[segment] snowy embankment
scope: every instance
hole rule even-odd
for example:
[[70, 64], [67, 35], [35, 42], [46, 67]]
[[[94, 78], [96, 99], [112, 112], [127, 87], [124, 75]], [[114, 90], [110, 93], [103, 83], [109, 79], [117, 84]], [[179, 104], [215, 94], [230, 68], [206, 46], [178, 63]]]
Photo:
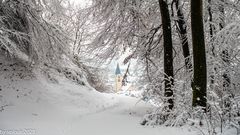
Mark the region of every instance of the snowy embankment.
[[[163, 134], [174, 135], [179, 134], [190, 135], [194, 135], [195, 133], [182, 128], [168, 128], [164, 127], [160, 128], [146, 127], [139, 125], [141, 119], [146, 112], [152, 108], [149, 104], [143, 102], [136, 98], [128, 97], [122, 95], [106, 94], [99, 93], [87, 85], [80, 85], [62, 76], [56, 74], [54, 78], [56, 81], [50, 81], [45, 77], [41, 75], [41, 71], [29, 71], [17, 64], [12, 62], [1, 62], [0, 67], [0, 91], [1, 99], [0, 125], [1, 135], [16, 134], [57, 135], [134, 135], [148, 134], [155, 135]], [[31, 132], [24, 132], [27, 130]]]

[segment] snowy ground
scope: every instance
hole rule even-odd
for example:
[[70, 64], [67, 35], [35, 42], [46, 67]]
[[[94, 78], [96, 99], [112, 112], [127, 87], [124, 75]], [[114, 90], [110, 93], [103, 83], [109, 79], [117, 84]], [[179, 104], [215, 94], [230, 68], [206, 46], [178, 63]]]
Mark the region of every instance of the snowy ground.
[[177, 135], [181, 134], [188, 135], [194, 135], [197, 133], [186, 128], [176, 128], [156, 127], [142, 126], [139, 124], [144, 114], [152, 108], [151, 105], [133, 97], [128, 97], [124, 95], [114, 94], [103, 94], [98, 92], [87, 86], [80, 86], [61, 76], [55, 76], [56, 82], [54, 83], [41, 76], [32, 75], [32, 74], [18, 66], [13, 66], [9, 63], [2, 63], [0, 67], [0, 97], [2, 109], [0, 113], [0, 135], [148, 135], [146, 134], [155, 135]]

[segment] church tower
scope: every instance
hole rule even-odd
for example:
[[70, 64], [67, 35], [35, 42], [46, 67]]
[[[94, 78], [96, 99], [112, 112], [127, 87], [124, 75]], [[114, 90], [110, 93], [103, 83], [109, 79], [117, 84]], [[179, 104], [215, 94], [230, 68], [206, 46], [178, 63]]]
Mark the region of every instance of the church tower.
[[120, 91], [122, 86], [122, 78], [123, 80], [121, 73], [120, 68], [118, 63], [115, 71], [115, 86], [116, 84], [115, 88], [116, 92]]

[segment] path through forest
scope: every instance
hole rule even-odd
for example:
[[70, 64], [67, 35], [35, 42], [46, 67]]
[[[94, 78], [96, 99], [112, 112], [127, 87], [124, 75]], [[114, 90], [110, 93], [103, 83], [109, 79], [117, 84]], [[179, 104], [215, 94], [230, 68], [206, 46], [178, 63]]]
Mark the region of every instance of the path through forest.
[[192, 132], [187, 131], [187, 129], [181, 128], [168, 128], [164, 127], [158, 128], [154, 128], [150, 126], [141, 126], [140, 123], [141, 119], [143, 116], [148, 110], [150, 108], [148, 104], [141, 102], [137, 103], [137, 99], [126, 97], [117, 96], [117, 98], [120, 98], [119, 102], [113, 107], [107, 109], [103, 111], [84, 116], [78, 119], [75, 119], [72, 124], [73, 124], [74, 133], [80, 132], [85, 134], [86, 135], [178, 135], [176, 134], [181, 135], [181, 134], [188, 135], [194, 135], [194, 133]]

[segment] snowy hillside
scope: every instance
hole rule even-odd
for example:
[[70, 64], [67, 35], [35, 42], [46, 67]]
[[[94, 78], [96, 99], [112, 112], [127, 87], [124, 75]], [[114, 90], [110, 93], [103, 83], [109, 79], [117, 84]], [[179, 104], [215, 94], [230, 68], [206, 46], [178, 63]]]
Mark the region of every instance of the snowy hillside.
[[115, 101], [109, 97], [99, 93], [92, 88], [88, 86], [80, 85], [70, 80], [65, 77], [56, 74], [54, 77], [56, 81], [52, 81], [48, 78], [43, 75], [41, 71], [30, 71], [28, 70], [20, 64], [13, 61], [6, 61], [2, 59], [1, 61], [0, 68], [1, 75], [0, 78], [0, 86], [1, 104], [2, 110], [0, 114], [0, 118], [1, 122], [0, 125], [1, 129], [35, 128], [41, 127], [47, 124], [46, 128], [49, 128], [49, 130], [45, 129], [50, 132], [50, 125], [56, 125], [58, 123], [66, 123], [69, 116], [74, 116], [92, 113], [103, 110], [106, 108], [113, 106]]
[[88, 85], [81, 85], [52, 70], [51, 71], [52, 77], [54, 74], [54, 81], [45, 76], [41, 70], [28, 70], [15, 61], [7, 60], [1, 58], [0, 70], [1, 74], [0, 79], [1, 97], [0, 128], [2, 134], [25, 134], [48, 135], [77, 135], [81, 134], [88, 135], [116, 135], [127, 134], [131, 135], [138, 134], [150, 134], [169, 133], [174, 135], [178, 132], [181, 132], [185, 134], [194, 134], [185, 129], [159, 128], [145, 127], [140, 125], [141, 117], [152, 109], [152, 106], [147, 103], [145, 103], [136, 98], [128, 97], [122, 95], [106, 94], [100, 93], [96, 91]]

